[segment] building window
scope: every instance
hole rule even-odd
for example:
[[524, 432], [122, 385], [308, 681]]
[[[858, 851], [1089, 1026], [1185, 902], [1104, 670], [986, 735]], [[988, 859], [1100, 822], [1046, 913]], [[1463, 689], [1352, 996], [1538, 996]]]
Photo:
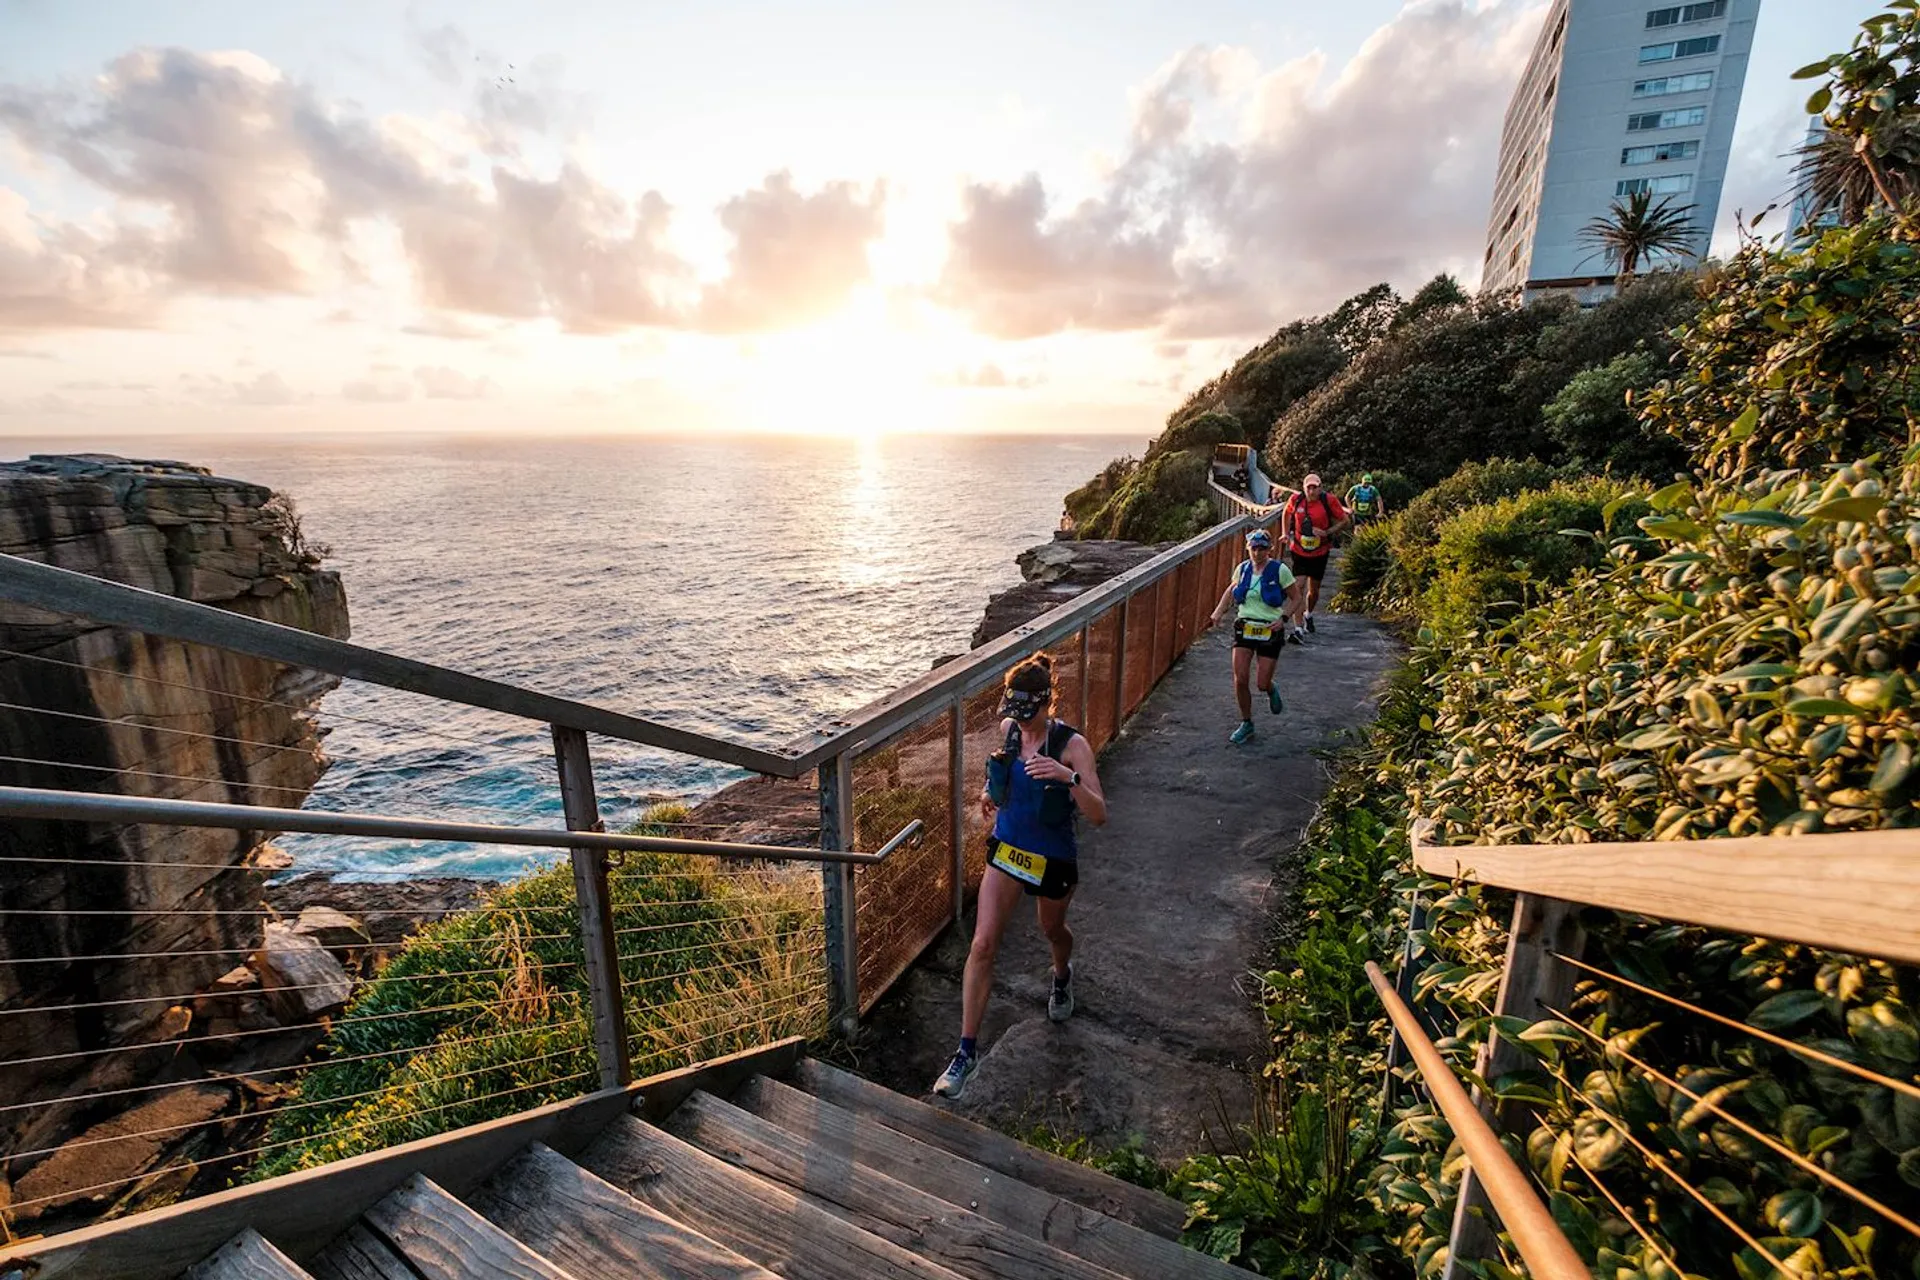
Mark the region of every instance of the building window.
[[1710, 54], [1719, 50], [1721, 38], [1718, 34], [1641, 47], [1638, 60], [1642, 64], [1660, 62]]
[[1685, 75], [1673, 76], [1637, 81], [1634, 85], [1633, 97], [1663, 96], [1708, 90], [1713, 84], [1713, 72], [1699, 72]]
[[1621, 164], [1626, 165], [1637, 165], [1695, 158], [1698, 154], [1700, 143], [1696, 140], [1688, 140], [1625, 148], [1622, 153]]
[[1699, 106], [1660, 112], [1639, 113], [1630, 116], [1627, 125], [1628, 131], [1648, 131], [1701, 125], [1705, 122], [1706, 110], [1705, 106]]
[[1704, 0], [1704, 2], [1677, 5], [1649, 11], [1647, 15], [1646, 28], [1655, 28], [1711, 20], [1725, 16], [1727, 9], [1726, 0]]
[[1685, 193], [1691, 189], [1692, 175], [1683, 174], [1648, 178], [1640, 178], [1620, 180], [1616, 184], [1616, 196], [1624, 197], [1642, 193], [1653, 195], [1665, 195]]

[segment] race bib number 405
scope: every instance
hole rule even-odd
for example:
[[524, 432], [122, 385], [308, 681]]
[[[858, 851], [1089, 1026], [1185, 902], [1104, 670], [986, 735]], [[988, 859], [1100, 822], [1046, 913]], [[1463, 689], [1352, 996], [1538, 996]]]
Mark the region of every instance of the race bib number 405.
[[1036, 887], [1042, 885], [1048, 860], [1043, 856], [1019, 849], [1002, 841], [997, 843], [996, 851], [992, 859], [992, 864], [1018, 880]]

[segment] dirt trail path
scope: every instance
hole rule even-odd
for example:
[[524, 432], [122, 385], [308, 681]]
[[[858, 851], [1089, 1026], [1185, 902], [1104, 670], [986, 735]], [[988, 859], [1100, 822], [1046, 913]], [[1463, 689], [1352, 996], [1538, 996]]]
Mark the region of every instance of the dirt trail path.
[[[1113, 811], [1107, 827], [1082, 833], [1082, 881], [1072, 907], [1078, 1011], [1069, 1022], [1054, 1026], [1044, 1015], [1050, 962], [1030, 909], [1015, 918], [1000, 952], [995, 990], [981, 1038], [983, 1062], [956, 1111], [1007, 1128], [1043, 1123], [1108, 1144], [1139, 1134], [1149, 1152], [1168, 1159], [1202, 1147], [1201, 1126], [1225, 1108], [1238, 1119], [1249, 1110], [1245, 1073], [1268, 1057], [1247, 974], [1262, 952], [1282, 854], [1292, 847], [1326, 787], [1328, 765], [1318, 755], [1373, 719], [1378, 683], [1399, 650], [1387, 631], [1368, 618], [1328, 614], [1311, 644], [1287, 647], [1278, 675], [1287, 711], [1277, 718], [1257, 706], [1258, 736], [1244, 747], [1226, 741], [1238, 718], [1231, 699], [1228, 628], [1214, 628], [1173, 668], [1101, 759], [1101, 774]], [[959, 1031], [960, 976], [972, 930], [971, 912], [963, 927], [949, 932], [869, 1016], [860, 1072], [908, 1094], [923, 1095], [951, 1053]]]

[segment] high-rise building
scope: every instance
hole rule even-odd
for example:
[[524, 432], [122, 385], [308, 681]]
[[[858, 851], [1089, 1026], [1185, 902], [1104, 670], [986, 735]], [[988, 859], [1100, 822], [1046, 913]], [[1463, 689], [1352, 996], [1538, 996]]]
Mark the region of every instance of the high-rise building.
[[1506, 114], [1482, 277], [1482, 288], [1606, 293], [1613, 283], [1613, 266], [1580, 234], [1617, 201], [1641, 190], [1690, 211], [1696, 234], [1692, 258], [1705, 254], [1715, 220], [1761, 0], [1554, 0]]

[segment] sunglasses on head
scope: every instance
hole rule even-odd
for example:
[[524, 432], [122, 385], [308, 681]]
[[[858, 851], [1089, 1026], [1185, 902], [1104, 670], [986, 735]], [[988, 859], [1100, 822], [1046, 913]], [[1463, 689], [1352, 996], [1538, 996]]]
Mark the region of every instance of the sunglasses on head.
[[1051, 697], [1050, 691], [1043, 693], [1018, 690], [1008, 690], [1005, 695], [1002, 706], [1002, 713], [1017, 721], [1026, 721], [1035, 717], [1045, 708]]

